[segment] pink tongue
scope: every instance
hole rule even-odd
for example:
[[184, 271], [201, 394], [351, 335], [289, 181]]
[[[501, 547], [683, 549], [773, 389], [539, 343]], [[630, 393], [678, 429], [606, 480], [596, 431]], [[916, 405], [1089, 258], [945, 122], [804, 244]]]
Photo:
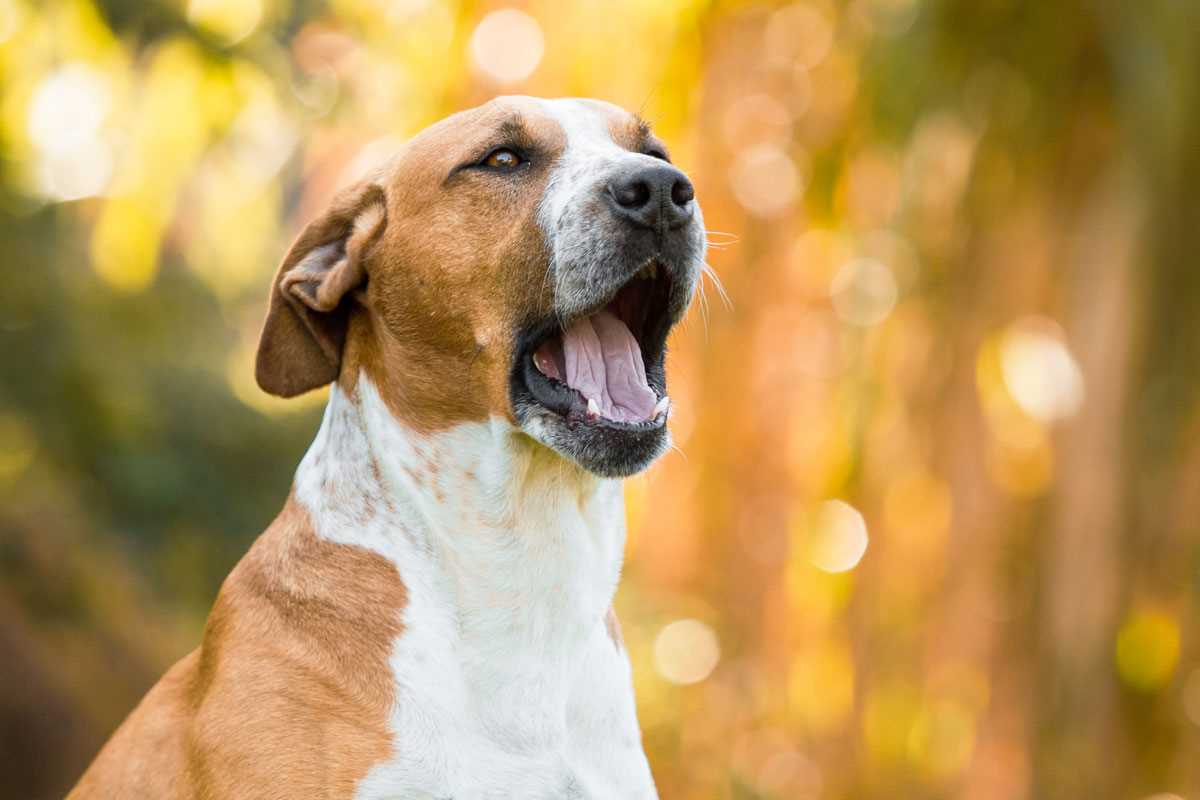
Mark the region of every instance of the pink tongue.
[[618, 317], [607, 311], [602, 311], [592, 316], [576, 321], [562, 336], [567, 385], [579, 391], [586, 398], [595, 400], [603, 417], [624, 422], [644, 421], [651, 417], [657, 398], [647, 382], [640, 347], [629, 329]]

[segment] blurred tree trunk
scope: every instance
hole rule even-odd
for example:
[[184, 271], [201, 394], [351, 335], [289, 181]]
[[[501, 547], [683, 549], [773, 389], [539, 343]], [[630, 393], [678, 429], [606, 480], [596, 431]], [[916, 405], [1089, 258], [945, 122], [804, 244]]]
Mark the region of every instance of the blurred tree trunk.
[[1067, 243], [1066, 311], [1068, 339], [1075, 343], [1088, 397], [1077, 416], [1066, 423], [1058, 442], [1057, 480], [1049, 531], [1042, 548], [1046, 559], [1041, 589], [1046, 617], [1041, 643], [1042, 661], [1037, 721], [1039, 783], [1048, 798], [1122, 797], [1120, 732], [1115, 724], [1113, 646], [1122, 592], [1120, 560], [1127, 515], [1124, 486], [1129, 474], [1123, 426], [1129, 382], [1134, 310], [1137, 298], [1133, 280], [1142, 201], [1141, 188], [1120, 164], [1099, 182], [1094, 195], [1085, 205]]

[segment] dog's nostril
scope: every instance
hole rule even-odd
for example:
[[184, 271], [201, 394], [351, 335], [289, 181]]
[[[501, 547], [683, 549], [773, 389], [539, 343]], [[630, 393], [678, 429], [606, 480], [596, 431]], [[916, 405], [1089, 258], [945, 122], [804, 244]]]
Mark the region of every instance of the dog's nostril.
[[614, 198], [619, 205], [626, 208], [634, 209], [642, 207], [649, 201], [651, 192], [646, 181], [636, 180], [626, 182], [614, 188], [613, 193]]
[[671, 195], [672, 201], [678, 206], [684, 206], [693, 200], [695, 195], [694, 188], [690, 181], [685, 178], [675, 181], [672, 188]]
[[657, 230], [661, 233], [679, 228], [687, 224], [694, 214], [694, 187], [685, 175], [671, 165], [658, 163], [651, 166], [642, 165], [628, 173], [616, 177], [608, 184], [606, 194], [613, 210], [624, 220], [638, 227]]

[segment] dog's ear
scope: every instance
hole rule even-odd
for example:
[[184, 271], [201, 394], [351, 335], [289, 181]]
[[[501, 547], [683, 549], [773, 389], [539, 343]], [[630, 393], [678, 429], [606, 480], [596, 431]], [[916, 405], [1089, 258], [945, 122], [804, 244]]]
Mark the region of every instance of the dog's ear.
[[289, 250], [273, 280], [268, 311], [257, 350], [256, 379], [263, 391], [282, 397], [292, 397], [337, 380], [349, 314], [348, 294], [365, 284], [367, 276], [363, 258], [386, 225], [386, 205], [383, 189], [375, 183], [360, 183], [339, 192], [324, 215], [309, 224]]

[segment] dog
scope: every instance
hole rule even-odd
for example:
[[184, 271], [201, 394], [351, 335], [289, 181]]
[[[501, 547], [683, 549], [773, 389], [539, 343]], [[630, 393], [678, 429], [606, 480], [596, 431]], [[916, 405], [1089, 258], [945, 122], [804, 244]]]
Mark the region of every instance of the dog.
[[597, 100], [502, 97], [427, 127], [373, 174], [337, 194], [327, 211], [303, 230], [275, 274], [256, 360], [256, 381], [268, 393], [288, 398], [332, 383], [324, 418], [281, 512], [224, 581], [197, 649], [171, 668], [114, 734], [68, 797], [221, 800], [272, 798], [475, 800], [485, 798], [657, 798], [636, 715], [630, 664], [611, 605], [622, 563], [625, 528], [621, 479], [643, 470], [669, 447], [665, 344], [696, 292], [705, 255], [704, 224], [692, 185], [645, 122], [618, 107]]

